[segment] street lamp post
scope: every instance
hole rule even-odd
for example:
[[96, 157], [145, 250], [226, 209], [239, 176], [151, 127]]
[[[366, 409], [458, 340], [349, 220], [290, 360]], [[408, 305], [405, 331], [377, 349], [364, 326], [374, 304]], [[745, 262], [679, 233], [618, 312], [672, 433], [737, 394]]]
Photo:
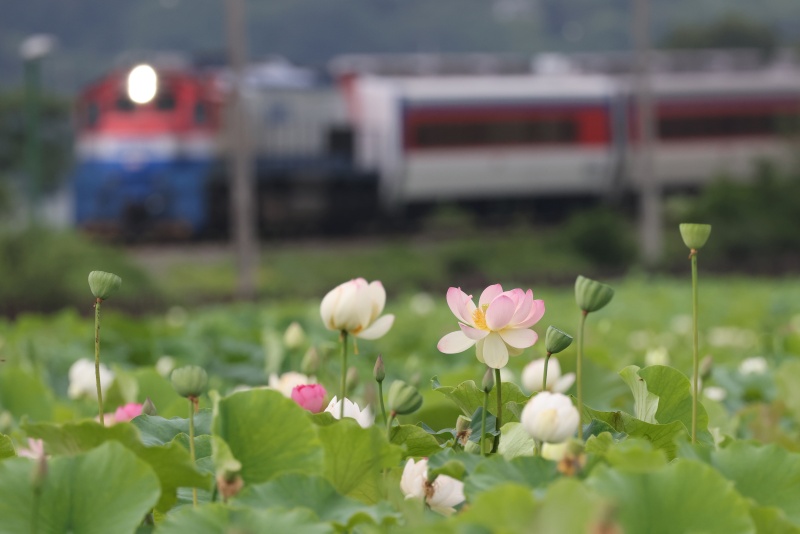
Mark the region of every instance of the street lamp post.
[[27, 181], [25, 189], [28, 197], [28, 213], [29, 223], [34, 223], [36, 218], [35, 212], [42, 180], [42, 148], [40, 126], [41, 94], [41, 62], [53, 49], [55, 45], [55, 40], [52, 36], [43, 34], [31, 35], [23, 41], [20, 47], [20, 55], [24, 63], [24, 81], [26, 124], [25, 151], [25, 164], [27, 172]]

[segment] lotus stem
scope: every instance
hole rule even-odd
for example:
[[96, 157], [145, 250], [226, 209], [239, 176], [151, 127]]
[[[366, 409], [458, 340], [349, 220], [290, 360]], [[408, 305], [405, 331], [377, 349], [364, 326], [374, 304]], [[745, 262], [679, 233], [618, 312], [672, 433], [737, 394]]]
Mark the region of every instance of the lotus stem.
[[[188, 397], [189, 405], [189, 442], [191, 461], [192, 459], [192, 465], [196, 465], [196, 455], [194, 441], [195, 430], [194, 425], [194, 414], [195, 412], [197, 399], [194, 397]], [[197, 488], [193, 486], [192, 490], [193, 506], [197, 507], [198, 503], [197, 492]]]
[[387, 424], [387, 419], [385, 407], [383, 394], [382, 387], [382, 381], [378, 383], [378, 394], [380, 402], [380, 406], [382, 417], [384, 424]]
[[498, 450], [500, 438], [500, 429], [502, 426], [502, 385], [500, 373], [500, 369], [495, 369], [494, 373], [495, 377], [495, 385], [497, 393], [497, 403], [496, 426], [497, 434], [495, 437], [492, 451], [494, 454]]
[[692, 418], [692, 423], [691, 440], [692, 444], [696, 444], [697, 426], [698, 401], [699, 389], [699, 371], [698, 336], [698, 290], [697, 285], [698, 281], [697, 266], [697, 249], [691, 249], [690, 257], [691, 259], [692, 281], [692, 298], [693, 320], [693, 391]]
[[103, 401], [100, 374], [100, 339], [99, 335], [100, 327], [100, 308], [102, 300], [101, 298], [96, 298], [95, 307], [95, 369], [97, 396], [100, 422], [104, 427], [104, 416]]
[[582, 439], [583, 411], [582, 371], [582, 364], [584, 341], [584, 332], [586, 319], [588, 312], [582, 310], [578, 335], [577, 358], [576, 368], [577, 382], [577, 399], [579, 415], [579, 419], [577, 431], [577, 435], [578, 439]]
[[547, 374], [548, 370], [549, 360], [552, 354], [551, 352], [547, 352], [545, 358], [544, 370], [543, 375], [542, 387], [541, 391], [546, 391], [547, 389]]
[[484, 399], [482, 416], [481, 427], [481, 434], [479, 442], [480, 444], [480, 450], [482, 455], [486, 456], [487, 454], [485, 447], [486, 421], [487, 413], [488, 409], [489, 393], [490, 392], [484, 391]]
[[339, 418], [341, 421], [344, 417], [344, 402], [346, 395], [346, 385], [347, 363], [347, 340], [348, 334], [346, 330], [342, 330], [340, 336], [342, 348], [342, 363], [341, 374], [340, 399], [340, 409]]

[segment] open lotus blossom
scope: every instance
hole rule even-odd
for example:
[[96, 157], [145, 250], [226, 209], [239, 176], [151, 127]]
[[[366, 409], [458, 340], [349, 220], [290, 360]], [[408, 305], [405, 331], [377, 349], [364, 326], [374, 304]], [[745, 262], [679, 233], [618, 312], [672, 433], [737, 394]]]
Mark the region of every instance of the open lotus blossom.
[[[562, 376], [559, 360], [555, 358], [551, 358], [549, 362], [548, 367], [546, 390], [553, 392], [564, 393], [571, 387], [575, 380], [575, 373], [568, 373]], [[525, 388], [531, 392], [537, 392], [542, 390], [542, 385], [545, 363], [545, 358], [530, 361], [523, 370], [522, 375], [522, 382]]]
[[540, 392], [533, 397], [525, 406], [521, 414], [520, 422], [530, 436], [539, 441], [546, 443], [560, 443], [567, 440], [575, 433], [579, 420], [579, 412], [573, 405], [570, 398], [560, 393]]
[[[346, 398], [344, 400], [344, 417], [354, 418], [362, 428], [369, 428], [374, 422], [374, 417], [368, 405], [362, 411], [357, 404]], [[339, 419], [341, 402], [335, 395], [325, 410], [333, 415], [334, 418]]]
[[[75, 399], [85, 396], [96, 399], [97, 395], [97, 389], [95, 373], [95, 363], [86, 358], [82, 358], [73, 363], [68, 372], [69, 379], [68, 396]], [[101, 386], [104, 392], [110, 387], [114, 380], [114, 373], [101, 363], [99, 367], [100, 379]]]
[[327, 393], [324, 387], [319, 384], [310, 384], [308, 385], [298, 385], [292, 390], [291, 397], [299, 406], [313, 413], [319, 413], [322, 409], [324, 404], [324, 400]]
[[526, 292], [519, 288], [504, 292], [500, 283], [486, 288], [482, 293], [476, 308], [471, 295], [465, 294], [460, 288], [450, 287], [447, 293], [447, 303], [451, 310], [459, 321], [460, 330], [446, 335], [438, 342], [438, 348], [442, 353], [451, 354], [460, 353], [475, 345], [478, 360], [495, 369], [503, 368], [508, 362], [509, 357], [521, 354], [522, 350], [531, 346], [538, 340], [538, 334], [529, 328], [540, 320], [545, 311], [544, 301], [533, 299], [533, 293], [530, 289]]
[[118, 407], [114, 414], [114, 420], [116, 423], [130, 421], [142, 414], [143, 404], [139, 403], [128, 403], [119, 407]]
[[394, 315], [388, 314], [380, 317], [385, 305], [386, 294], [381, 282], [375, 281], [368, 283], [364, 278], [358, 278], [341, 284], [326, 294], [321, 303], [320, 311], [322, 319], [327, 329], [337, 331], [344, 331], [356, 337], [371, 340], [380, 338], [388, 332], [394, 322]]
[[270, 374], [268, 382], [268, 387], [278, 391], [288, 398], [292, 398], [292, 392], [294, 388], [300, 385], [306, 385], [315, 383], [315, 379], [298, 372], [291, 371], [280, 375], [280, 376], [274, 373]]
[[446, 475], [438, 475], [433, 482], [428, 481], [427, 459], [422, 459], [416, 462], [410, 457], [406, 464], [401, 478], [400, 485], [406, 499], [424, 499], [431, 509], [444, 515], [450, 515], [455, 512], [455, 507], [465, 500], [463, 482]]

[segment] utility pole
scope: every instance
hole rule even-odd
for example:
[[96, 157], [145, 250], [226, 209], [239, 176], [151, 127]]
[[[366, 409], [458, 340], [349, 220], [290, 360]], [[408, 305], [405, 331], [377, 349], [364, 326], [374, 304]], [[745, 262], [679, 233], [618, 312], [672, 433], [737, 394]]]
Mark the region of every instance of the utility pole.
[[40, 189], [42, 185], [42, 149], [40, 125], [41, 103], [41, 66], [43, 59], [55, 48], [55, 38], [45, 34], [34, 34], [25, 39], [20, 46], [20, 55], [24, 63], [24, 81], [26, 120], [25, 147], [25, 164], [27, 172], [28, 221], [30, 226], [36, 222], [36, 213]]
[[663, 251], [662, 190], [654, 171], [653, 154], [655, 130], [651, 81], [650, 17], [649, 0], [633, 0], [633, 32], [636, 60], [636, 69], [634, 81], [637, 116], [637, 140], [635, 154], [635, 182], [638, 186], [638, 202], [640, 241], [640, 248], [646, 267], [653, 267], [660, 259]]
[[230, 223], [236, 252], [238, 281], [237, 282], [237, 296], [242, 299], [253, 300], [256, 296], [256, 276], [258, 261], [258, 245], [256, 232], [254, 172], [253, 158], [245, 112], [244, 91], [243, 83], [246, 60], [246, 30], [244, 10], [244, 0], [225, 0], [229, 60], [231, 71], [231, 85], [226, 127], [228, 148], [231, 155], [230, 168]]

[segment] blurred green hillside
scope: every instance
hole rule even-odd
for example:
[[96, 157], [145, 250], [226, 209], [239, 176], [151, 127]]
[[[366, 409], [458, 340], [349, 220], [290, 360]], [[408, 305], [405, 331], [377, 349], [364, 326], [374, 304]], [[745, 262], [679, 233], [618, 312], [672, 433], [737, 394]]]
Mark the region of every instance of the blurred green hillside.
[[[469, 51], [531, 53], [544, 50], [622, 50], [630, 48], [630, 0], [436, 0], [350, 0], [345, 1], [293, 0], [248, 2], [247, 11], [250, 56], [256, 59], [279, 53], [297, 62], [320, 66], [334, 55], [352, 52], [465, 52]], [[140, 50], [172, 50], [224, 58], [224, 2], [220, 0], [111, 0], [100, 2], [88, 0], [30, 0], [23, 2], [3, 0], [0, 21], [0, 86], [19, 85], [21, 70], [18, 52], [19, 42], [32, 33], [51, 33], [60, 40], [56, 55], [49, 61], [47, 77], [57, 90], [70, 91], [106, 70], [122, 53]], [[651, 0], [654, 41], [658, 43], [676, 42], [672, 35], [679, 32], [677, 43], [689, 44], [699, 41], [691, 28], [734, 16], [767, 28], [778, 44], [796, 44], [800, 38], [800, 14], [795, 0], [766, 0], [756, 3], [743, 0]]]

